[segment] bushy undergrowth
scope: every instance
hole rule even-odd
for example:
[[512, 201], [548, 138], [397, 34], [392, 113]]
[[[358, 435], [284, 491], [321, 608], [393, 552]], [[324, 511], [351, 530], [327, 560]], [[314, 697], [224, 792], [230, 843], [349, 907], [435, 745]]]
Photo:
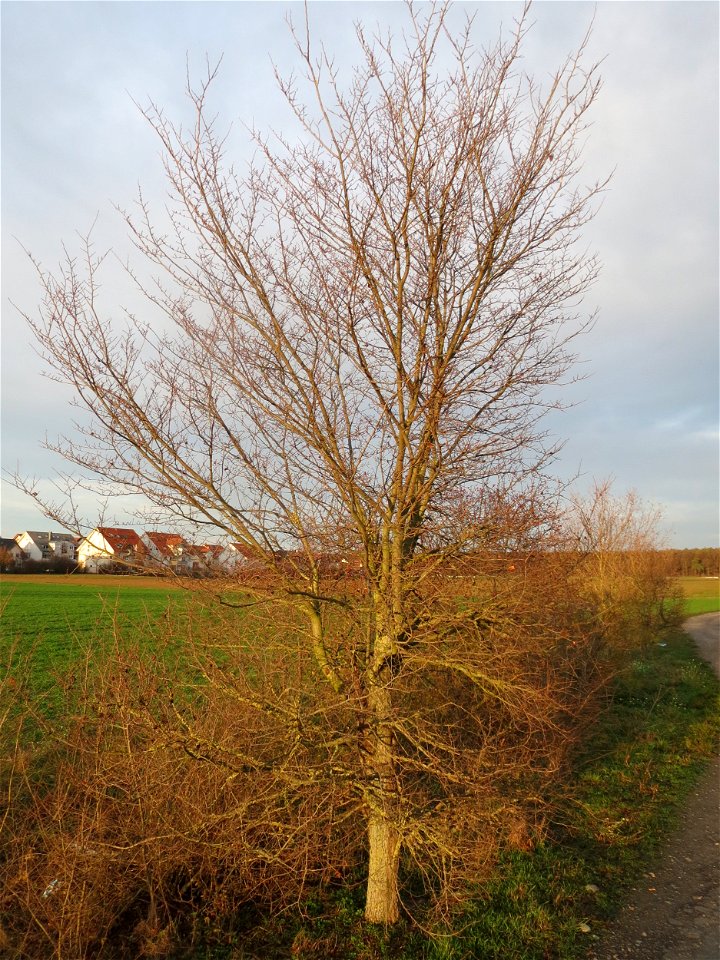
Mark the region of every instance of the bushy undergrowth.
[[[306, 781], [300, 802], [285, 795], [270, 764], [263, 769], [262, 748], [271, 749], [273, 720], [238, 698], [230, 705], [182, 658], [172, 670], [167, 658], [127, 645], [117, 648], [102, 669], [93, 663], [65, 680], [65, 694], [72, 709], [54, 720], [38, 703], [15, 718], [15, 749], [3, 774], [10, 802], [2, 851], [6, 926], [19, 956], [64, 958], [166, 956], [181, 945], [215, 934], [224, 935], [233, 918], [255, 903], [268, 912], [297, 900], [306, 884], [328, 882], [345, 861], [352, 834], [330, 830], [329, 818], [339, 810], [337, 800]], [[254, 755], [243, 762], [243, 744], [254, 743]], [[286, 760], [301, 775], [304, 759]], [[33, 723], [33, 736], [26, 737], [22, 724]]]
[[462, 914], [461, 933], [431, 946], [426, 954], [432, 960], [471, 957], [483, 960], [570, 958], [586, 956], [591, 941], [676, 822], [680, 806], [717, 749], [720, 718], [717, 681], [709, 667], [696, 659], [695, 650], [685, 634], [675, 628], [643, 654], [633, 656], [611, 685], [608, 705], [576, 759], [572, 773], [557, 786], [548, 834], [532, 851], [508, 851], [502, 854], [493, 876]]
[[[8, 714], [3, 737], [8, 749], [3, 778], [9, 802], [2, 847], [4, 925], [18, 957], [90, 958], [168, 956], [209, 943], [270, 936], [294, 956], [328, 955], [349, 956], [347, 943], [355, 938], [358, 955], [387, 955], [386, 939], [364, 927], [345, 900], [366, 875], [366, 810], [373, 797], [364, 766], [364, 695], [323, 683], [311, 644], [290, 617], [281, 623], [261, 611], [241, 617], [230, 610], [212, 619], [167, 613], [154, 623], [146, 618], [143, 638], [129, 641], [116, 621], [111, 645], [92, 649], [44, 693], [33, 680], [33, 668], [9, 671], [18, 708]], [[511, 836], [522, 846], [535, 826], [531, 817], [545, 786], [558, 774], [597, 676], [585, 644], [570, 642], [573, 610], [563, 602], [541, 606], [552, 632], [541, 632], [530, 583], [514, 604], [514, 635], [474, 616], [464, 634], [421, 625], [393, 683], [404, 708], [395, 719], [397, 767], [406, 808], [402, 878], [406, 906], [426, 920], [451, 912], [467, 880], [488, 875], [500, 837]], [[483, 681], [446, 668], [448, 656], [461, 656], [469, 672], [481, 664]], [[308, 897], [323, 905], [309, 926], [296, 925], [309, 910]], [[338, 638], [355, 627], [341, 610], [334, 625]], [[443, 765], [422, 751], [431, 741], [447, 752]], [[282, 935], [256, 918], [284, 917]], [[484, 605], [497, 618], [501, 597]]]
[[[535, 772], [499, 778], [495, 793], [477, 794], [487, 805], [487, 835], [472, 867], [477, 882], [444, 906], [451, 923], [446, 936], [430, 908], [435, 892], [411, 858], [403, 864], [404, 901], [417, 923], [402, 922], [389, 933], [362, 921], [364, 841], [351, 781], [339, 761], [341, 745], [324, 734], [284, 741], [283, 777], [277, 778], [277, 736], [287, 737], [288, 711], [297, 710], [304, 723], [335, 723], [334, 729], [348, 729], [342, 706], [327, 691], [309, 707], [282, 695], [289, 690], [289, 661], [274, 661], [268, 638], [240, 652], [247, 674], [224, 686], [214, 683], [212, 659], [193, 659], [175, 628], [171, 645], [162, 641], [165, 619], [140, 643], [118, 642], [107, 660], [87, 656], [47, 694], [56, 706], [59, 694], [67, 710], [50, 709], [33, 685], [24, 689], [22, 669], [6, 672], [3, 703], [26, 704], [3, 715], [2, 790], [9, 803], [3, 815], [0, 868], [3, 878], [1, 938], [11, 957], [66, 960], [149, 957], [237, 960], [247, 957], [355, 960], [425, 960], [576, 957], [589, 946], [582, 923], [594, 930], [672, 821], [672, 811], [688, 790], [714, 745], [718, 728], [717, 685], [709, 669], [695, 660], [686, 637], [668, 630], [660, 643], [631, 656], [604, 694], [607, 706], [571, 765], [549, 752], [548, 777]], [[213, 654], [219, 675], [232, 678], [235, 650], [217, 645]], [[263, 699], [251, 680], [259, 676], [279, 697]]]

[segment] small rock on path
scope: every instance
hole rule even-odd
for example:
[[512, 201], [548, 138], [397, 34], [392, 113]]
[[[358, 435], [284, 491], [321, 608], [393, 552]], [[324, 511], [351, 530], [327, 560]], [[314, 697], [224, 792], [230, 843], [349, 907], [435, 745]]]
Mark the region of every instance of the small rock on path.
[[[660, 861], [644, 874], [642, 881], [634, 890], [630, 900], [601, 940], [589, 953], [589, 960], [720, 960], [720, 757], [717, 757], [688, 800], [679, 828], [664, 850]], [[700, 652], [720, 676], [720, 614], [713, 613], [692, 617], [683, 627], [694, 639]]]

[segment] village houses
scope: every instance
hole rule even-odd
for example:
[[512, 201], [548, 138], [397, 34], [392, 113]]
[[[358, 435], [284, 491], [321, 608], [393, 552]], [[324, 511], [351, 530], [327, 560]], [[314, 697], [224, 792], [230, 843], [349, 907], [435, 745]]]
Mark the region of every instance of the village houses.
[[[64, 561], [78, 572], [92, 573], [109, 572], [139, 572], [170, 573], [182, 576], [235, 575], [242, 570], [249, 574], [256, 573], [264, 566], [249, 547], [235, 542], [208, 544], [193, 544], [180, 534], [172, 532], [149, 531], [139, 534], [132, 528], [98, 526], [81, 539], [68, 533], [25, 531], [2, 543], [16, 571], [27, 565], [46, 563], [58, 570], [57, 561]], [[325, 572], [354, 573], [358, 565], [341, 556], [322, 557]], [[303, 563], [303, 555], [276, 550], [276, 560], [281, 563]]]
[[25, 531], [16, 535], [14, 540], [23, 555], [17, 559], [39, 562], [47, 560], [56, 560], [60, 559], [71, 561], [76, 559], [76, 539], [72, 534], [57, 532]]

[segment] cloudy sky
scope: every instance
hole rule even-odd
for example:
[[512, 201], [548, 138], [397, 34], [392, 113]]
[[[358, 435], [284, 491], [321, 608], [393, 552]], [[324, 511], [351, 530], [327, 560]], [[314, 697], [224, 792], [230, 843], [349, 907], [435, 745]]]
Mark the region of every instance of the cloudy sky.
[[[594, 22], [590, 54], [603, 62], [604, 85], [586, 153], [587, 180], [614, 170], [613, 182], [586, 237], [604, 265], [602, 276], [587, 298], [587, 311], [598, 310], [598, 323], [578, 346], [583, 380], [565, 393], [573, 408], [551, 419], [551, 430], [568, 441], [556, 469], [565, 477], [578, 473], [580, 487], [612, 475], [618, 493], [631, 488], [663, 508], [669, 542], [677, 546], [718, 545], [718, 3], [543, 3], [533, 7], [535, 26], [525, 49], [528, 70], [545, 79]], [[234, 124], [232, 144], [239, 164], [250, 155], [244, 124], [288, 130], [289, 118], [273, 78], [273, 61], [284, 71], [292, 66], [293, 52], [285, 22], [288, 12], [302, 17], [301, 5], [281, 3], [41, 3], [2, 2], [2, 465], [6, 475], [18, 469], [47, 491], [60, 464], [42, 445], [44, 438], [73, 432], [67, 390], [43, 378], [24, 323], [13, 303], [32, 313], [41, 294], [22, 245], [50, 268], [94, 225], [96, 247], [128, 252], [124, 226], [113, 205], [131, 206], [140, 182], [147, 197], [163, 197], [157, 142], [134, 102], [156, 101], [172, 118], [183, 117], [186, 68], [198, 76], [207, 57], [224, 59], [212, 102], [223, 119]], [[311, 2], [313, 34], [335, 52], [343, 67], [354, 60], [353, 21], [401, 28], [404, 7], [399, 3]], [[3, 480], [0, 531], [6, 537], [24, 529], [45, 529], [48, 523], [26, 497]], [[459, 18], [474, 9], [478, 44], [495, 39], [501, 21], [509, 23], [522, 9], [515, 3], [456, 4], [450, 16]], [[120, 271], [108, 271], [105, 296], [119, 306], [137, 307]]]

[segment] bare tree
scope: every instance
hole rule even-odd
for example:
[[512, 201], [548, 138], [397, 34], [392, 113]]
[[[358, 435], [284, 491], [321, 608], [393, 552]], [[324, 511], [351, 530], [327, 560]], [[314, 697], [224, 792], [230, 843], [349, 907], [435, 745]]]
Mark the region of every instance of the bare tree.
[[[555, 628], [525, 611], [498, 623], [452, 595], [450, 569], [473, 554], [500, 557], [527, 552], [549, 521], [539, 478], [552, 455], [539, 420], [549, 404], [544, 389], [563, 380], [571, 361], [569, 343], [582, 326], [578, 307], [597, 265], [577, 243], [602, 184], [578, 185], [581, 143], [598, 86], [595, 66], [584, 67], [584, 44], [542, 87], [521, 72], [527, 11], [510, 39], [476, 51], [472, 21], [456, 35], [447, 30], [447, 9], [407, 7], [408, 36], [400, 42], [356, 31], [362, 62], [343, 86], [327, 52], [313, 50], [307, 28], [294, 34], [309, 100], [279, 75], [279, 86], [305, 131], [296, 143], [258, 136], [259, 161], [241, 176], [226, 162], [224, 137], [207, 111], [214, 71], [189, 95], [196, 112], [193, 129], [180, 129], [152, 105], [145, 113], [161, 140], [173, 201], [168, 228], [159, 229], [145, 199], [127, 219], [138, 250], [166, 277], [146, 294], [172, 321], [172, 333], [160, 335], [139, 319], [121, 330], [102, 314], [97, 298], [99, 261], [88, 242], [83, 260], [68, 259], [58, 276], [39, 269], [46, 294], [42, 311], [28, 319], [51, 368], [73, 387], [93, 418], [83, 435], [58, 446], [70, 463], [126, 492], [140, 493], [169, 516], [208, 525], [244, 545], [266, 572], [249, 590], [300, 618], [316, 672], [352, 717], [352, 787], [365, 820], [368, 851], [367, 919], [391, 924], [399, 915], [398, 867], [402, 850], [430, 850], [441, 872], [461, 831], [459, 799], [480, 776], [493, 724], [504, 716], [524, 743], [559, 720], [563, 697], [549, 688], [539, 638]], [[338, 589], [338, 563], [357, 561], [358, 573]], [[443, 786], [433, 802], [427, 797], [430, 771]], [[436, 69], [441, 49], [453, 62], [445, 76]], [[448, 828], [440, 840], [431, 825], [443, 819]]]
[[655, 638], [663, 625], [678, 623], [681, 615], [681, 593], [671, 579], [669, 556], [662, 550], [663, 542], [659, 531], [662, 514], [656, 506], [645, 504], [633, 490], [620, 497], [614, 496], [611, 481], [595, 482], [592, 493], [585, 499], [574, 497], [570, 519], [572, 539], [582, 558], [577, 570], [578, 588], [585, 595], [593, 615], [597, 644], [611, 644], [614, 648], [644, 646]]

